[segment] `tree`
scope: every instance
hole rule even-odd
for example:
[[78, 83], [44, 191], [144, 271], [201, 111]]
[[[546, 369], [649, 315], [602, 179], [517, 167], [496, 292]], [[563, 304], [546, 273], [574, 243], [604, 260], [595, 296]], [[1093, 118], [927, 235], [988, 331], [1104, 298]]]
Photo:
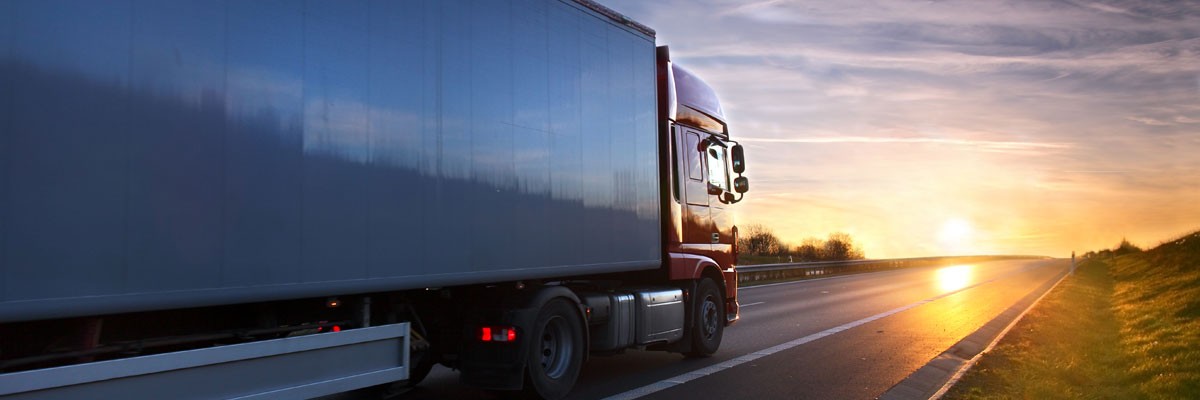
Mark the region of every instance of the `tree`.
[[1142, 249], [1128, 241], [1126, 238], [1123, 238], [1121, 242], [1113, 252], [1117, 255], [1122, 255], [1132, 253], [1137, 253], [1142, 251]]
[[798, 262], [807, 262], [818, 261], [822, 259], [822, 254], [824, 243], [819, 239], [810, 237], [803, 240], [800, 245], [795, 247], [793, 250], [793, 254]]
[[785, 255], [786, 248], [778, 237], [768, 228], [762, 225], [750, 225], [739, 235], [738, 244], [741, 252], [751, 255]]
[[834, 261], [863, 259], [864, 255], [860, 249], [856, 247], [850, 235], [842, 232], [836, 232], [830, 234], [823, 247], [822, 256], [823, 260]]
[[854, 242], [849, 234], [839, 232], [831, 233], [826, 241], [811, 237], [803, 240], [800, 245], [793, 246], [784, 242], [765, 225], [748, 225], [739, 232], [737, 243], [740, 253], [749, 256], [762, 256], [779, 257], [786, 261], [789, 256], [793, 261], [801, 262], [853, 260], [865, 258], [863, 251]]

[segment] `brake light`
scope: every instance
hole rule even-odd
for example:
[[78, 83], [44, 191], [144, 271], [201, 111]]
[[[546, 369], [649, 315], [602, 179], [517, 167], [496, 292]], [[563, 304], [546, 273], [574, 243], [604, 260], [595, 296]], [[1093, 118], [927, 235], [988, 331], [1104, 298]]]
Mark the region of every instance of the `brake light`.
[[516, 332], [514, 327], [481, 327], [479, 337], [482, 342], [512, 342], [516, 340]]

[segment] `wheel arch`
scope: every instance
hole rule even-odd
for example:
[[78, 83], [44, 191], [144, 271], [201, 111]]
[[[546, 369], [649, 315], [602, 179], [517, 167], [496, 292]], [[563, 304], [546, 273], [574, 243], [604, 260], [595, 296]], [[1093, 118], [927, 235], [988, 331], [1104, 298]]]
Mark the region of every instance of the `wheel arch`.
[[720, 287], [723, 295], [729, 297], [726, 288], [727, 283], [724, 275], [718, 263], [712, 258], [700, 255], [681, 253], [671, 253], [669, 263], [669, 279], [673, 281], [698, 280], [705, 278], [710, 278]]
[[571, 308], [583, 328], [583, 353], [585, 362], [588, 360], [590, 351], [590, 339], [587, 318], [583, 303], [579, 297], [573, 291], [566, 287], [562, 286], [544, 286], [530, 296], [528, 298], [520, 309], [526, 311], [524, 317], [519, 321], [526, 327], [530, 326], [536, 318], [541, 309], [547, 304], [555, 299], [562, 298], [573, 304]]

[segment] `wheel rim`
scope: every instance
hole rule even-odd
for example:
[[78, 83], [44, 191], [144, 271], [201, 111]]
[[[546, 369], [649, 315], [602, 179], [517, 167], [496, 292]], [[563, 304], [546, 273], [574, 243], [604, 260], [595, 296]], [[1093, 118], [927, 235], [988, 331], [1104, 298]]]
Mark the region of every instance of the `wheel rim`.
[[567, 322], [560, 316], [555, 316], [548, 320], [542, 332], [540, 343], [540, 364], [545, 375], [553, 379], [558, 379], [565, 374], [569, 366], [574, 345], [568, 331]]
[[701, 308], [704, 331], [705, 338], [709, 339], [713, 338], [717, 331], [720, 323], [719, 318], [719, 309], [714, 299], [710, 296], [705, 298]]

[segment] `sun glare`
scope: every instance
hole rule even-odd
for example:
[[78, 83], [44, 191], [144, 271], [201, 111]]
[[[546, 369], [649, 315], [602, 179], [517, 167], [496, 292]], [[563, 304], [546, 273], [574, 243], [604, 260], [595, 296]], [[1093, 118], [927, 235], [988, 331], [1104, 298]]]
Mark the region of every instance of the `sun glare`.
[[948, 292], [958, 290], [966, 287], [971, 282], [973, 275], [973, 267], [970, 265], [957, 265], [940, 269], [936, 273], [938, 287], [942, 290]]
[[953, 218], [944, 222], [938, 233], [938, 241], [943, 251], [947, 252], [946, 255], [957, 254], [962, 254], [971, 250], [973, 231], [974, 231], [971, 225], [967, 220], [959, 218]]

